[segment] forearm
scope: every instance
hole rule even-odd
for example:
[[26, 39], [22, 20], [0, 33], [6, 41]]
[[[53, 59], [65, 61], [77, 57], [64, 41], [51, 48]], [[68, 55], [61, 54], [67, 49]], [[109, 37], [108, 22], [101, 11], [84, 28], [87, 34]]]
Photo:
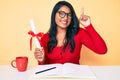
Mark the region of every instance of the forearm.
[[97, 53], [103, 54], [107, 52], [107, 47], [105, 42], [102, 38], [96, 31], [93, 27], [91, 23], [90, 25], [86, 27], [86, 30], [88, 34], [89, 35], [91, 40], [93, 44], [91, 49]]

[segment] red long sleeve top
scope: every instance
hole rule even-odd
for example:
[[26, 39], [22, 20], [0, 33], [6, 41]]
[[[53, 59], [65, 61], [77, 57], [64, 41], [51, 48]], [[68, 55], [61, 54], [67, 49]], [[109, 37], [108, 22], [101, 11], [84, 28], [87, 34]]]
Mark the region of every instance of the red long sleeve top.
[[[49, 36], [50, 35], [46, 34], [41, 38], [41, 42], [45, 52], [45, 62], [42, 64], [46, 64], [61, 63], [63, 64], [67, 62], [78, 64], [79, 64], [80, 57], [80, 53], [82, 45], [84, 45], [95, 52], [99, 54], [105, 54], [107, 52], [107, 48], [105, 43], [103, 39], [101, 37], [95, 30], [92, 25], [91, 23], [90, 25], [85, 28], [86, 29], [80, 28], [79, 29], [78, 33], [74, 36], [75, 46], [74, 52], [72, 54], [70, 51], [70, 45], [67, 46], [64, 52], [62, 49], [63, 49], [63, 46], [57, 46], [53, 49], [51, 53], [48, 53], [46, 47], [47, 47], [48, 39], [49, 41]], [[38, 64], [41, 64], [39, 61]]]

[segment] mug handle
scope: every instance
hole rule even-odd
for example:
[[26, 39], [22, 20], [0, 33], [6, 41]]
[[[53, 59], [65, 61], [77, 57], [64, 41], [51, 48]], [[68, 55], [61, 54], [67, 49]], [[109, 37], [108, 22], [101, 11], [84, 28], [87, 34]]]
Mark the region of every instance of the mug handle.
[[11, 63], [12, 67], [16, 68], [16, 66], [12, 63], [16, 62], [16, 60], [12, 60]]

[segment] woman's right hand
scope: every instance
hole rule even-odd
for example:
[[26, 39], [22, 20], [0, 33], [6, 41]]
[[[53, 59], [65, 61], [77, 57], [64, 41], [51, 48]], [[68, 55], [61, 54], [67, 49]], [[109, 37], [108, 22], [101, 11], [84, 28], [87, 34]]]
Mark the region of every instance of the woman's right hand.
[[43, 46], [40, 50], [40, 48], [35, 48], [34, 56], [36, 60], [40, 61], [38, 62], [43, 62], [44, 60], [44, 51]]

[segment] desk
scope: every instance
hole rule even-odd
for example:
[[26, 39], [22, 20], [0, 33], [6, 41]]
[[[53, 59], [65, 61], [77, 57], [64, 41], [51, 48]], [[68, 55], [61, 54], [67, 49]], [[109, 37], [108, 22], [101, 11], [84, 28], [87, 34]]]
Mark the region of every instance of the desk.
[[[91, 69], [96, 76], [98, 80], [120, 80], [120, 66], [90, 66]], [[0, 65], [0, 80], [28, 80], [29, 74], [30, 74], [30, 70], [28, 69], [27, 71], [23, 72], [18, 72], [16, 68], [14, 68], [9, 65]]]

